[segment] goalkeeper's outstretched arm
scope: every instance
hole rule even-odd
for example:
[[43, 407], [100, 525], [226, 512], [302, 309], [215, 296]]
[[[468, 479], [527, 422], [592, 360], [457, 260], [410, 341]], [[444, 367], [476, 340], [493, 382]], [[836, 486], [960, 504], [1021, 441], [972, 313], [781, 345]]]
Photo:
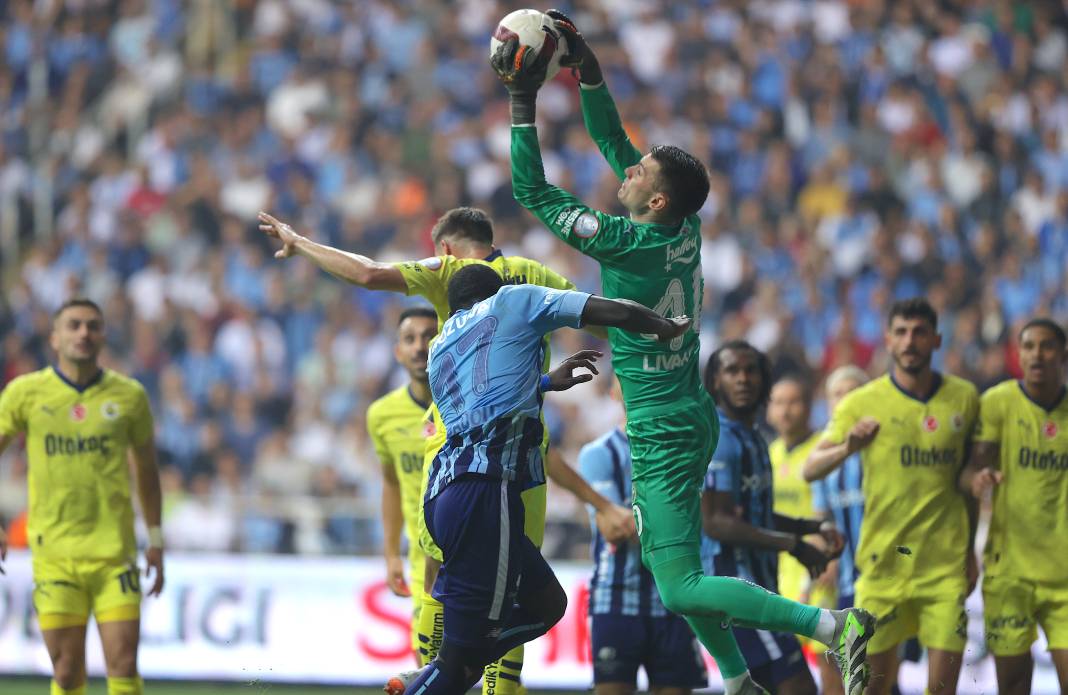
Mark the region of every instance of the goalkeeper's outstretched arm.
[[408, 287], [401, 271], [391, 264], [379, 262], [358, 254], [348, 252], [315, 242], [298, 234], [291, 226], [262, 211], [259, 215], [259, 229], [269, 236], [282, 242], [282, 248], [275, 253], [275, 258], [287, 258], [295, 254], [305, 256], [321, 269], [342, 280], [369, 289], [407, 293]]

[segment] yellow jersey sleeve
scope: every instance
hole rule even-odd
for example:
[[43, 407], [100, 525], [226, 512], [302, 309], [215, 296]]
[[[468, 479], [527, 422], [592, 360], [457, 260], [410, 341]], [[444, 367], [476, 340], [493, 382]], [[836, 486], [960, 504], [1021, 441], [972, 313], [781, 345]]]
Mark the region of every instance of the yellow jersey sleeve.
[[142, 446], [151, 439], [154, 433], [154, 420], [149, 401], [146, 391], [140, 383], [134, 382], [133, 404], [129, 426], [129, 440], [132, 446]]
[[0, 393], [0, 435], [15, 435], [25, 432], [26, 428], [25, 401], [25, 386], [28, 380], [20, 377], [11, 381]]
[[383, 430], [384, 421], [383, 412], [383, 399], [377, 399], [368, 408], [366, 418], [368, 433], [377, 457], [383, 467], [391, 467], [393, 463], [391, 453], [385, 441]]
[[862, 395], [859, 389], [848, 394], [840, 401], [832, 414], [832, 416], [823, 433], [823, 439], [835, 444], [843, 442], [854, 425], [863, 415], [863, 402]]
[[976, 442], [1000, 443], [1003, 434], [1005, 390], [995, 386], [985, 392], [980, 400], [979, 414], [977, 426], [974, 438]]
[[479, 261], [463, 261], [452, 256], [434, 256], [418, 261], [410, 261], [393, 264], [405, 279], [408, 296], [422, 296], [430, 302], [438, 315], [439, 328], [449, 316], [447, 293], [448, 282], [458, 269], [469, 263]]

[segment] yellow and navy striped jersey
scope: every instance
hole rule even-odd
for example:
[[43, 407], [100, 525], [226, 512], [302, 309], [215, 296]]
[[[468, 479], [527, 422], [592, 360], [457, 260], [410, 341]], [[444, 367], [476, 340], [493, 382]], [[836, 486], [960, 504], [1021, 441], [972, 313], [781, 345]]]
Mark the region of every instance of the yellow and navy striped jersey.
[[933, 393], [923, 400], [905, 392], [889, 374], [852, 391], [839, 403], [823, 437], [833, 443], [843, 442], [853, 425], [864, 416], [874, 417], [881, 425], [872, 443], [861, 451], [865, 508], [855, 563], [864, 581], [895, 585], [912, 585], [914, 589], [937, 585], [948, 577], [962, 577], [968, 541], [968, 521], [963, 497], [955, 486], [978, 415], [978, 396], [974, 385], [957, 377], [937, 375]]
[[418, 541], [418, 517], [420, 513], [420, 492], [427, 431], [424, 419], [429, 404], [419, 402], [413, 397], [409, 386], [405, 385], [392, 391], [370, 404], [367, 413], [367, 428], [376, 453], [382, 465], [394, 468], [399, 483], [402, 511], [409, 548], [409, 563], [413, 583], [421, 585], [422, 577], [422, 556]]
[[29, 490], [28, 535], [31, 550], [38, 558], [71, 559], [129, 560], [135, 556], [134, 515], [130, 497], [130, 476], [127, 455], [129, 447], [144, 445], [153, 435], [153, 420], [146, 392], [138, 381], [109, 370], [102, 370], [95, 379], [83, 387], [76, 386], [51, 366], [16, 378], [0, 394], [0, 435], [26, 434]]
[[1049, 411], [1031, 400], [1018, 382], [1010, 380], [988, 389], [982, 396], [976, 441], [999, 444], [999, 469], [1005, 477], [993, 492], [993, 511], [984, 560], [985, 571], [992, 575], [1021, 577], [1036, 582], [1054, 582], [1063, 585], [1068, 581], [1064, 563], [1064, 543], [1068, 535], [1068, 402], [1064, 390], [1056, 406]]

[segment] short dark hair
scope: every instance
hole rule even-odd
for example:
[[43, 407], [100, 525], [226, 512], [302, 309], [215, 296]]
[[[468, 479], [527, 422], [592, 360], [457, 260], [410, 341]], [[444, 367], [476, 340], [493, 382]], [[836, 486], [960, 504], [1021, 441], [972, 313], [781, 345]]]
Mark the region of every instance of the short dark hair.
[[1068, 346], [1068, 337], [1062, 327], [1057, 323], [1051, 319], [1044, 317], [1038, 317], [1030, 320], [1021, 328], [1018, 334], [1018, 340], [1022, 340], [1023, 335], [1028, 329], [1040, 327], [1050, 330], [1060, 344], [1062, 349]]
[[85, 307], [90, 308], [100, 315], [104, 316], [100, 306], [90, 299], [83, 297], [77, 297], [66, 300], [53, 314], [53, 320], [58, 319], [60, 315], [68, 309], [76, 307]]
[[926, 298], [919, 297], [896, 301], [891, 307], [887, 317], [887, 327], [891, 325], [894, 318], [899, 317], [907, 319], [922, 319], [927, 321], [933, 329], [937, 329], [938, 318], [936, 312]]
[[768, 399], [772, 385], [772, 367], [767, 355], [745, 340], [739, 339], [734, 339], [723, 344], [712, 353], [707, 362], [704, 377], [704, 384], [706, 391], [718, 401], [718, 395], [715, 388], [715, 378], [722, 366], [722, 355], [726, 350], [737, 351], [749, 351], [756, 355], [762, 381], [762, 386], [759, 398], [758, 405], [764, 404]]
[[811, 404], [813, 399], [814, 391], [811, 381], [803, 374], [799, 372], [789, 372], [776, 379], [772, 385], [772, 389], [776, 385], [787, 382], [796, 384], [801, 391], [803, 400]]
[[437, 320], [437, 312], [432, 308], [424, 305], [408, 307], [402, 311], [397, 321], [398, 326], [409, 318], [416, 317]]
[[468, 207], [458, 207], [445, 212], [436, 222], [431, 232], [432, 241], [436, 244], [446, 237], [466, 240], [489, 246], [493, 244], [494, 236], [492, 220], [486, 212], [478, 208]]
[[448, 284], [448, 300], [450, 308], [450, 313], [469, 308], [478, 302], [494, 295], [504, 284], [500, 275], [488, 265], [481, 263], [474, 263], [463, 268], [455, 274]]
[[697, 158], [677, 147], [669, 145], [657, 145], [651, 149], [650, 156], [661, 165], [658, 177], [659, 183], [668, 198], [668, 211], [680, 219], [697, 213], [705, 203], [710, 190], [710, 181], [707, 169]]

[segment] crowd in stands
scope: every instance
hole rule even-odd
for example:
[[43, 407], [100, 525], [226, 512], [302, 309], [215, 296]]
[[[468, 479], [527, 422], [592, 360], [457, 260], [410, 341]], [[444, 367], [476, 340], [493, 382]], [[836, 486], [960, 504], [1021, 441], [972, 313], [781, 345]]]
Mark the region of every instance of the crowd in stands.
[[[367, 404], [405, 379], [391, 358], [396, 315], [414, 300], [346, 286], [298, 258], [280, 261], [256, 227], [255, 213], [266, 209], [315, 239], [383, 261], [433, 256], [429, 230], [441, 212], [460, 205], [480, 206], [493, 216], [500, 249], [546, 262], [588, 292], [600, 289], [596, 266], [558, 243], [511, 199], [507, 99], [487, 63], [489, 35], [499, 18], [522, 3], [420, 0], [0, 0], [0, 383], [49, 363], [50, 313], [71, 295], [87, 295], [105, 308], [108, 339], [105, 363], [142, 381], [151, 396], [164, 479], [165, 527], [170, 548], [275, 552], [375, 552], [379, 470], [364, 427]], [[560, 0], [597, 53], [628, 130], [640, 146], [673, 143], [699, 155], [712, 169], [712, 193], [704, 210], [702, 355], [724, 339], [744, 337], [773, 356], [776, 372], [802, 371], [814, 381], [846, 362], [882, 373], [884, 309], [895, 299], [925, 294], [938, 309], [944, 342], [936, 364], [985, 388], [1012, 373], [1015, 325], [1038, 313], [1068, 322], [1068, 20], [1064, 3], [1045, 0], [700, 0], [667, 4], [648, 0]], [[548, 177], [601, 209], [618, 212], [616, 182], [583, 129], [574, 78], [565, 71], [542, 89], [538, 112]], [[619, 414], [604, 381], [548, 399], [547, 418], [566, 457], [613, 425]], [[566, 496], [550, 495], [549, 553], [582, 556], [583, 514]], [[0, 517], [11, 522], [25, 505], [25, 459], [17, 450], [0, 460]], [[553, 350], [560, 357], [587, 338], [562, 331]]]

